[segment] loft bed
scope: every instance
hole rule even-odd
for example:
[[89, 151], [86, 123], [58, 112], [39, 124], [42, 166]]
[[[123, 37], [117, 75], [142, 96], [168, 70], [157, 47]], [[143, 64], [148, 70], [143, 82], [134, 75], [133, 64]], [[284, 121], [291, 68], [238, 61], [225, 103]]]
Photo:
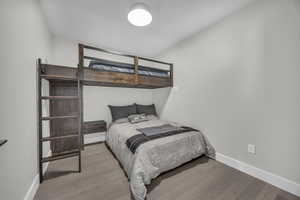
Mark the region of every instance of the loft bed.
[[[123, 54], [81, 44], [79, 44], [79, 62], [78, 67], [62, 66], [42, 63], [41, 59], [38, 59], [38, 110], [39, 116], [38, 120], [39, 134], [39, 164], [40, 182], [43, 182], [43, 163], [70, 157], [78, 156], [78, 172], [81, 172], [81, 149], [84, 149], [84, 135], [96, 132], [101, 132], [106, 131], [106, 124], [103, 120], [83, 122], [83, 85], [105, 86], [112, 87], [144, 88], [149, 89], [169, 87], [173, 87], [173, 64], [146, 58]], [[93, 55], [99, 52], [104, 53], [129, 59], [130, 62], [122, 62], [111, 59], [106, 59], [111, 56], [105, 56], [106, 60]], [[42, 79], [49, 80], [49, 96], [42, 96]], [[47, 157], [43, 157], [43, 146], [44, 142], [50, 142], [50, 147], [52, 151], [52, 155]], [[43, 137], [43, 121], [50, 121], [50, 137]], [[50, 101], [49, 106], [49, 116], [43, 116], [42, 105], [42, 101]], [[146, 64], [142, 64], [143, 61], [150, 62], [157, 67], [150, 67]], [[165, 70], [161, 65], [169, 67]], [[89, 55], [90, 51], [93, 51], [92, 55]]]
[[[106, 50], [82, 44], [78, 44], [79, 60], [78, 68], [45, 64], [41, 63], [42, 69], [41, 77], [51, 80], [71, 80], [77, 81], [77, 76], [78, 74], [83, 85], [105, 86], [112, 87], [119, 87], [142, 88], [151, 89], [169, 87], [173, 87], [173, 64], [152, 59], [130, 55]], [[94, 54], [98, 52], [123, 57], [133, 61], [132, 63], [115, 61], [88, 55], [88, 51]], [[139, 63], [144, 61], [149, 62], [155, 65], [165, 66], [164, 68], [150, 67]]]
[[[78, 68], [83, 72], [82, 75], [83, 84], [88, 85], [95, 85], [110, 86], [123, 87], [146, 88], [153, 88], [172, 87], [173, 83], [173, 64], [152, 59], [135, 56], [106, 50], [82, 44], [79, 44], [79, 63]], [[131, 59], [134, 63], [126, 63], [107, 60], [92, 56], [87, 55], [87, 51], [95, 51], [94, 53], [98, 52], [125, 57]], [[139, 61], [148, 61], [152, 63], [157, 64], [167, 65], [169, 69], [161, 69], [153, 67], [150, 67], [139, 65]], [[89, 61], [87, 67], [85, 61]]]
[[[135, 56], [106, 50], [82, 44], [79, 44], [79, 69], [83, 71], [82, 76], [83, 84], [90, 85], [96, 85], [124, 87], [147, 88], [151, 88], [172, 87], [173, 83], [173, 64], [160, 61], [152, 59], [140, 57]], [[110, 54], [128, 58], [133, 60], [133, 64], [127, 63], [109, 61], [109, 60], [100, 59], [97, 57], [87, 55], [86, 51], [92, 51]], [[166, 65], [169, 67], [167, 70], [150, 67], [139, 65], [139, 61], [147, 61], [151, 62], [155, 64], [161, 64]], [[90, 61], [88, 65], [89, 66], [85, 66], [85, 61]]]

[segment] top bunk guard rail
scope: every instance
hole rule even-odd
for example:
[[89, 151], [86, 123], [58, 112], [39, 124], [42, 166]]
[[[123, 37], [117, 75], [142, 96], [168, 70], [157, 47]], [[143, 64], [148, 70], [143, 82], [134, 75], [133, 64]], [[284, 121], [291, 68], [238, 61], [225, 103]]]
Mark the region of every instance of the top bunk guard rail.
[[[96, 85], [103, 86], [120, 87], [143, 88], [147, 88], [152, 89], [156, 88], [171, 87], [173, 86], [173, 64], [149, 58], [141, 57], [103, 49], [100, 48], [82, 44], [78, 45], [79, 60], [78, 69], [81, 75], [82, 80], [84, 85]], [[112, 55], [116, 55], [133, 59], [133, 64], [127, 63], [118, 62], [87, 55], [85, 50], [89, 50], [96, 51]], [[113, 66], [116, 68], [127, 69], [125, 70], [108, 70], [108, 68], [103, 67], [100, 69], [96, 67], [94, 68], [89, 66], [89, 67], [84, 66], [86, 60], [97, 62], [102, 61], [101, 65], [106, 64], [109, 66]], [[168, 65], [169, 70], [152, 67], [140, 66], [138, 62], [142, 60], [165, 65]], [[145, 73], [146, 71], [151, 71]], [[164, 75], [158, 74], [160, 73]]]
[[172, 63], [165, 62], [149, 58], [142, 57], [138, 56], [130, 55], [131, 54], [126, 54], [115, 51], [107, 50], [96, 47], [88, 46], [90, 45], [79, 44], [79, 50], [80, 48], [83, 49], [87, 49], [94, 50], [110, 54], [115, 55], [127, 57], [131, 58], [138, 57], [139, 59], [149, 61], [158, 63], [168, 65], [172, 65]]

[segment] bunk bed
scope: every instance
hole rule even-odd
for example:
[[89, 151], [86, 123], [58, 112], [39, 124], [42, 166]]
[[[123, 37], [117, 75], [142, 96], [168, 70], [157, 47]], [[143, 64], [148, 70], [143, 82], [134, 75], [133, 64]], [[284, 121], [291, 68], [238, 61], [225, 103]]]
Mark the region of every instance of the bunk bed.
[[[77, 68], [47, 64], [42, 64], [42, 72], [41, 76], [49, 80], [77, 80], [77, 72], [80, 76], [80, 80], [83, 85], [118, 87], [143, 88], [150, 89], [169, 87], [173, 87], [173, 64], [152, 59], [130, 55], [106, 50], [82, 44], [79, 44], [79, 63]], [[133, 63], [123, 63], [90, 56], [85, 54], [86, 50], [90, 50], [129, 58], [133, 60]], [[139, 65], [139, 61], [147, 61], [156, 64], [166, 65], [169, 69], [161, 69], [154, 67]], [[90, 61], [88, 65], [84, 65], [86, 60]]]
[[[39, 140], [39, 166], [40, 182], [44, 180], [43, 169], [43, 163], [76, 156], [78, 157], [78, 172], [81, 172], [81, 151], [84, 147], [84, 139], [83, 134], [106, 131], [106, 123], [102, 121], [83, 122], [83, 98], [82, 94], [84, 85], [96, 86], [119, 87], [140, 88], [151, 89], [169, 87], [173, 87], [173, 64], [152, 59], [110, 51], [82, 44], [78, 44], [78, 51], [79, 63], [77, 67], [55, 65], [46, 63], [42, 63], [41, 59], [38, 59], [38, 85], [37, 89]], [[111, 59], [104, 59], [93, 55], [99, 52], [126, 58], [133, 62], [125, 62], [115, 61]], [[42, 79], [49, 80], [49, 96], [42, 96]], [[52, 155], [47, 157], [43, 157], [43, 146], [44, 142], [50, 142], [50, 146], [52, 151]], [[43, 136], [43, 121], [50, 121], [50, 136], [46, 137]], [[49, 116], [43, 116], [42, 105], [44, 101], [50, 101], [49, 106]], [[142, 61], [150, 62], [156, 65], [162, 65], [167, 66], [167, 69], [160, 67], [151, 67], [141, 64]], [[89, 56], [88, 51], [93, 52], [93, 54]]]
[[[179, 166], [202, 155], [214, 157], [215, 151], [201, 131], [195, 129], [159, 119], [154, 105], [143, 105], [135, 104], [127, 106], [109, 106], [113, 120], [107, 130], [106, 124], [103, 120], [83, 122], [83, 85], [118, 87], [142, 88], [153, 89], [173, 86], [173, 64], [146, 58], [114, 52], [90, 46], [79, 44], [79, 63], [77, 68], [45, 64], [39, 59], [39, 82], [38, 86], [39, 92], [39, 144], [40, 166], [40, 181], [44, 181], [42, 163], [72, 157], [78, 156], [78, 172], [81, 172], [81, 151], [84, 147], [83, 134], [87, 134], [95, 130], [107, 132], [106, 137], [106, 145], [123, 168], [129, 180], [132, 197], [137, 200], [145, 200], [147, 192], [146, 185], [160, 174]], [[105, 59], [89, 55], [90, 51], [110, 54], [128, 58], [133, 63]], [[51, 141], [52, 156], [43, 158], [42, 145], [44, 141]], [[50, 137], [43, 138], [42, 130], [42, 120], [50, 120]], [[50, 116], [43, 117], [41, 100], [50, 100]], [[41, 79], [49, 80], [49, 96], [41, 96]], [[141, 121], [131, 121], [132, 117], [136, 118], [139, 114]], [[147, 62], [153, 62], [155, 67], [146, 65]], [[167, 65], [166, 69], [157, 65]]]

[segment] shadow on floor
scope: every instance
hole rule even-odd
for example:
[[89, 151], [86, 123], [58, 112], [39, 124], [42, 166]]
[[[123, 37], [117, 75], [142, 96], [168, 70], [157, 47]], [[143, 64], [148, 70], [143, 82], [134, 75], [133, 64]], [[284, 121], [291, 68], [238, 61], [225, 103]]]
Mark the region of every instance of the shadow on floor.
[[72, 173], [78, 173], [78, 171], [76, 170], [72, 170], [58, 171], [54, 171], [50, 170], [52, 171], [47, 171], [44, 177], [46, 181], [47, 180], [48, 180], [59, 177], [71, 174]]
[[163, 173], [156, 178], [152, 180], [150, 185], [147, 186], [147, 193], [149, 193], [156, 188], [160, 184], [163, 179], [169, 178], [178, 174], [179, 174], [184, 171], [192, 168], [198, 165], [206, 163], [211, 159], [205, 156], [201, 156], [201, 157], [195, 159], [174, 169], [171, 170]]

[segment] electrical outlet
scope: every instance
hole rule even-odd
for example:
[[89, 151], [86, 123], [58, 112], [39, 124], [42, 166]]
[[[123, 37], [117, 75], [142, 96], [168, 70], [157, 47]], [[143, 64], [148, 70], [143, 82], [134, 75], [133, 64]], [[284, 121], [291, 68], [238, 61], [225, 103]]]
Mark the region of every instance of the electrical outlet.
[[256, 154], [256, 146], [252, 144], [248, 144], [248, 152], [254, 154]]

